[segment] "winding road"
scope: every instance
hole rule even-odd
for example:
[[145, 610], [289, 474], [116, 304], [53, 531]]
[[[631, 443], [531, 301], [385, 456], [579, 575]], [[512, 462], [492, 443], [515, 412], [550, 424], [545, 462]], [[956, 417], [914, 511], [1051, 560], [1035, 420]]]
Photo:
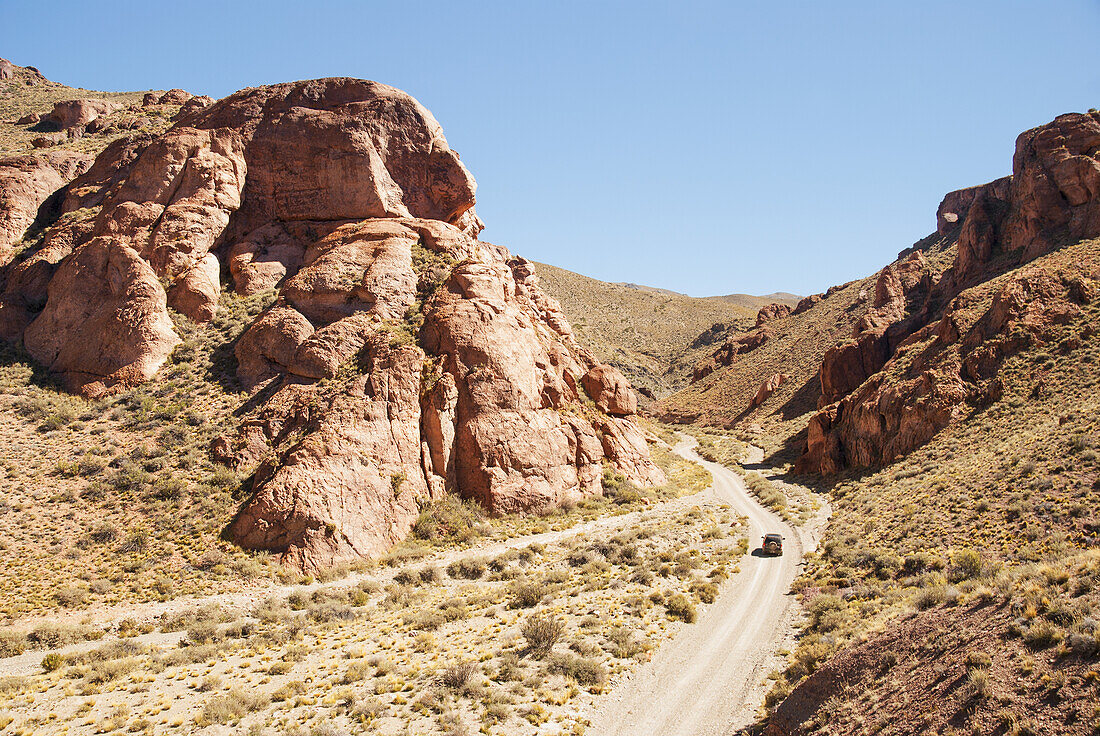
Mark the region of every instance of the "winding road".
[[797, 612], [790, 586], [797, 574], [804, 549], [816, 544], [807, 532], [792, 527], [757, 502], [746, 489], [741, 478], [723, 465], [702, 460], [692, 449], [694, 442], [682, 441], [675, 449], [678, 453], [705, 466], [714, 477], [712, 492], [746, 518], [750, 547], [756, 547], [765, 532], [779, 532], [785, 537], [783, 557], [762, 557], [753, 549], [739, 562], [741, 572], [726, 583], [717, 600], [700, 617], [695, 625], [687, 626], [661, 646], [652, 660], [616, 685], [608, 696], [600, 699], [589, 733], [600, 736], [708, 736], [732, 733], [753, 721], [767, 688], [767, 675], [779, 665], [775, 655], [791, 632], [791, 623]]

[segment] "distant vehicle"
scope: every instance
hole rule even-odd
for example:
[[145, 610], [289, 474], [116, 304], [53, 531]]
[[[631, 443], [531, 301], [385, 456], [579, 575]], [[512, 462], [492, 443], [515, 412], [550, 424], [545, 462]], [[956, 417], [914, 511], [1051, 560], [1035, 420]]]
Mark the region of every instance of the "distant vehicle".
[[782, 556], [782, 545], [783, 537], [777, 533], [769, 533], [764, 535], [761, 548], [764, 554], [778, 556]]

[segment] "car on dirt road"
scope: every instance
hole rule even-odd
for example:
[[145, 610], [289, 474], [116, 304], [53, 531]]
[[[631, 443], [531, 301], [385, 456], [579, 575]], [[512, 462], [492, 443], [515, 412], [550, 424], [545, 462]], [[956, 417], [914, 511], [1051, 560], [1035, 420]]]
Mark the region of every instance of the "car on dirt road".
[[762, 542], [761, 548], [764, 554], [775, 556], [782, 556], [782, 548], [783, 536], [777, 533], [769, 533], [764, 535]]

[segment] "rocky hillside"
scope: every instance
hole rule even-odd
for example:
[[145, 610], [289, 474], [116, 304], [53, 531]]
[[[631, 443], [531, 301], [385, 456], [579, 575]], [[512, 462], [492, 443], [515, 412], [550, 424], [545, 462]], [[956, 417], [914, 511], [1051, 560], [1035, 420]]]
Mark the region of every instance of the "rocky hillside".
[[[4, 212], [34, 212], [34, 223], [17, 233], [0, 274], [0, 336], [24, 350], [69, 391], [97, 402], [162, 377], [183, 351], [195, 351], [187, 336], [241, 299], [259, 300], [263, 308], [232, 341], [204, 346], [235, 374], [218, 388], [238, 393], [236, 429], [221, 436], [212, 448], [219, 459], [249, 476], [249, 496], [228, 531], [243, 546], [273, 550], [298, 567], [314, 568], [381, 552], [407, 534], [423, 506], [450, 493], [477, 500], [493, 513], [537, 509], [600, 491], [605, 467], [642, 486], [664, 481], [632, 416], [637, 400], [624, 376], [579, 345], [556, 303], [541, 292], [531, 263], [476, 238], [483, 226], [473, 210], [475, 183], [429, 112], [406, 94], [384, 85], [352, 79], [324, 79], [243, 90], [213, 105], [185, 104], [176, 123], [164, 133], [119, 137], [94, 158], [62, 169], [40, 155], [33, 165], [6, 159], [14, 186], [45, 193], [52, 206], [6, 198]], [[49, 165], [66, 186], [38, 173]]]
[[805, 299], [789, 314], [782, 307], [762, 312], [756, 328], [731, 337], [696, 367], [693, 386], [657, 404], [667, 418], [729, 425], [764, 442], [774, 464], [786, 463], [833, 500], [833, 518], [820, 554], [797, 584], [809, 614], [797, 649], [771, 695], [768, 733], [898, 733], [962, 731], [988, 733], [1093, 733], [1100, 721], [1092, 705], [1099, 644], [1096, 547], [1100, 540], [1100, 485], [1097, 362], [1100, 358], [1100, 113], [1064, 115], [1018, 137], [1011, 177], [946, 195], [937, 214], [937, 230], [872, 277]]
[[668, 395], [686, 386], [690, 379], [692, 367], [730, 332], [736, 332], [752, 323], [756, 311], [726, 298], [695, 298], [665, 290], [626, 284], [604, 282], [546, 264], [536, 264], [540, 282], [546, 292], [557, 300], [573, 327], [578, 341], [597, 357], [622, 371], [643, 396], [643, 405]]

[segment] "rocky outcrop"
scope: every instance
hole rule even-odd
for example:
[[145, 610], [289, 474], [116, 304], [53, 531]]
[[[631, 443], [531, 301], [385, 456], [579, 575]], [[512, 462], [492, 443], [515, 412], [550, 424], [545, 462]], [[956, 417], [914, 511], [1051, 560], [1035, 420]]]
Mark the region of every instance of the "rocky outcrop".
[[1100, 233], [1100, 114], [1093, 112], [1085, 114], [1072, 113], [1060, 116], [1050, 123], [1022, 133], [1017, 139], [1012, 178], [999, 180], [978, 189], [961, 228], [954, 278], [961, 287], [980, 280], [986, 265], [999, 253], [1015, 254], [1017, 263], [1028, 261], [1049, 251], [1062, 241], [1093, 237]]
[[53, 110], [46, 116], [47, 120], [57, 125], [63, 130], [85, 126], [101, 116], [110, 114], [121, 109], [121, 105], [100, 99], [78, 99], [59, 102], [55, 103]]
[[[925, 443], [971, 405], [983, 405], [999, 399], [1003, 388], [998, 372], [1004, 361], [1027, 347], [1057, 341], [1060, 327], [1082, 317], [1081, 306], [1095, 299], [1095, 285], [1085, 276], [1048, 274], [1036, 269], [1015, 274], [991, 296], [988, 308], [969, 324], [966, 316], [981, 287], [961, 293], [938, 320], [911, 334], [892, 361], [906, 361], [893, 370], [878, 371], [847, 397], [820, 410], [809, 422], [806, 449], [796, 468], [799, 472], [835, 473], [847, 467], [872, 467], [888, 463]], [[907, 346], [922, 346], [918, 354], [910, 354]]]
[[637, 398], [624, 375], [615, 368], [605, 365], [595, 365], [582, 376], [582, 385], [585, 391], [592, 399], [599, 410], [605, 413], [620, 416], [631, 415], [637, 412]]
[[23, 340], [27, 351], [40, 363], [59, 376], [69, 390], [91, 397], [102, 396], [118, 386], [132, 385], [151, 379], [179, 341], [167, 312], [166, 295], [151, 267], [136, 251], [109, 237], [99, 237], [78, 248], [59, 265], [49, 282], [47, 302], [42, 312], [24, 331]]
[[5, 59], [0, 58], [0, 80], [8, 80], [14, 78], [15, 74], [15, 65]]
[[[970, 326], [964, 316], [977, 288], [988, 280], [1050, 252], [1060, 244], [1100, 236], [1100, 113], [1061, 115], [1052, 122], [1021, 134], [1017, 140], [1012, 176], [946, 195], [937, 212], [937, 231], [942, 235], [957, 235], [958, 249], [954, 264], [942, 278], [931, 279], [926, 268], [915, 261], [920, 251], [879, 273], [872, 311], [858, 323], [852, 339], [829, 350], [820, 369], [822, 393], [819, 412], [809, 422], [807, 444], [798, 466], [803, 471], [831, 473], [849, 466], [867, 467], [882, 464], [914, 449], [948, 424], [968, 402], [980, 405], [998, 399], [1003, 388], [998, 373], [1003, 360], [1037, 341], [1053, 339], [1046, 328], [1078, 318], [1080, 302], [1092, 298], [1088, 278], [1018, 271], [998, 290], [986, 315]], [[929, 341], [931, 345], [910, 363], [907, 347]]]
[[854, 325], [852, 339], [830, 348], [823, 358], [820, 370], [821, 393], [820, 406], [827, 405], [845, 396], [882, 368], [892, 355], [897, 345], [913, 331], [914, 324], [923, 324], [932, 285], [932, 277], [925, 258], [920, 252], [915, 252], [904, 261], [886, 267], [877, 276], [872, 310]]
[[[307, 249], [300, 272], [283, 284], [278, 302], [245, 333], [237, 347], [242, 380], [250, 385], [275, 380], [277, 395], [243, 430], [237, 455], [245, 465], [275, 449], [280, 454], [261, 465], [255, 494], [232, 527], [233, 534], [245, 545], [285, 550], [288, 560], [307, 567], [379, 552], [407, 533], [423, 504], [445, 492], [462, 492], [496, 513], [530, 510], [599, 491], [605, 461], [634, 481], [647, 486], [664, 480], [650, 460], [643, 435], [627, 417], [637, 407], [633, 393], [617, 370], [599, 364], [576, 343], [556, 304], [542, 293], [530, 264], [440, 221], [382, 217], [343, 225]], [[602, 412], [585, 409], [581, 391], [587, 392]], [[319, 472], [329, 479], [324, 494], [317, 491]], [[343, 382], [336, 391], [318, 377]], [[382, 457], [379, 463], [362, 464], [362, 457]], [[341, 498], [338, 509], [328, 499]]]
[[92, 157], [72, 152], [52, 152], [44, 154], [26, 155], [0, 159], [0, 267], [10, 259], [12, 253], [11, 246], [20, 240], [38, 216], [39, 209], [53, 193], [89, 166]]
[[700, 362], [693, 368], [692, 383], [699, 381], [719, 369], [733, 364], [739, 357], [760, 347], [774, 337], [774, 332], [765, 325], [746, 333], [740, 333], [730, 337], [708, 358]]
[[975, 201], [982, 199], [1007, 200], [1012, 178], [1010, 175], [986, 184], [949, 192], [941, 201], [936, 211], [937, 233], [944, 236], [958, 233]]
[[775, 303], [771, 303], [761, 308], [758, 312], [756, 320], [756, 326], [761, 327], [766, 323], [771, 322], [791, 314], [793, 309], [787, 304]]
[[[328, 79], [244, 90], [206, 108], [196, 108], [160, 137], [137, 136], [114, 142], [59, 197], [65, 215], [34, 248], [0, 271], [0, 328], [78, 394], [97, 397], [151, 379], [177, 343], [170, 308], [200, 322], [213, 317], [227, 269], [231, 288], [244, 295], [279, 289], [273, 304], [248, 327], [235, 346], [240, 383], [258, 392], [237, 437], [221, 439], [218, 456], [255, 470], [253, 492], [230, 531], [242, 545], [279, 551], [289, 562], [307, 568], [382, 551], [407, 534], [423, 505], [445, 493], [459, 493], [498, 513], [546, 507], [601, 491], [605, 466], [644, 486], [665, 482], [632, 416], [638, 404], [625, 378], [580, 347], [556, 303], [543, 294], [531, 263], [476, 238], [483, 227], [474, 210], [475, 184], [430, 113], [409, 96], [385, 85], [350, 79]], [[148, 104], [179, 104], [185, 96], [171, 90]]]
[[754, 409], [760, 406], [772, 396], [778, 388], [785, 384], [790, 378], [789, 374], [783, 373], [775, 373], [765, 380], [759, 387], [750, 404], [750, 409]]
[[818, 294], [814, 294], [803, 298], [797, 303], [791, 314], [794, 315], [798, 315], [803, 313], [822, 301], [824, 295]]

